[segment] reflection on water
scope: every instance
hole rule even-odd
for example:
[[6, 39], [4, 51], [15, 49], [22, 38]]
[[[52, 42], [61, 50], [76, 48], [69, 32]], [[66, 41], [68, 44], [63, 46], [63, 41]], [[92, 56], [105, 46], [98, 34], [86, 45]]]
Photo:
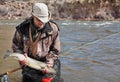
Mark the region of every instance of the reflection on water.
[[[119, 56], [120, 50], [120, 27], [120, 23], [115, 21], [56, 21], [60, 27], [61, 31], [61, 52], [60, 57], [62, 65], [62, 76], [65, 82], [119, 82], [120, 74], [120, 54]], [[1, 68], [0, 73], [6, 72], [8, 70], [18, 67], [18, 62], [11, 59], [5, 60], [2, 58], [6, 50], [9, 49], [10, 51], [11, 41], [12, 37], [15, 30], [15, 28], [13, 28], [21, 22], [22, 21], [18, 21], [14, 20], [12, 21], [4, 20], [0, 22], [0, 50], [1, 54], [0, 59], [0, 64]], [[10, 74], [10, 76], [11, 82], [20, 82], [20, 81], [21, 75], [20, 71]]]

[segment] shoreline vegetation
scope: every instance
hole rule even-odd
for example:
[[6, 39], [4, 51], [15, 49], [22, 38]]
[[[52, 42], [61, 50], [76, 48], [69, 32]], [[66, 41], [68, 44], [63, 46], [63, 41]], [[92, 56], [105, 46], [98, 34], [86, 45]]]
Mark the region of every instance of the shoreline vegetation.
[[32, 4], [35, 2], [43, 2], [47, 4], [50, 11], [52, 15], [52, 19], [55, 20], [92, 20], [99, 21], [103, 20], [112, 21], [116, 20], [120, 21], [120, 0], [0, 0], [0, 19], [26, 19], [31, 16]]

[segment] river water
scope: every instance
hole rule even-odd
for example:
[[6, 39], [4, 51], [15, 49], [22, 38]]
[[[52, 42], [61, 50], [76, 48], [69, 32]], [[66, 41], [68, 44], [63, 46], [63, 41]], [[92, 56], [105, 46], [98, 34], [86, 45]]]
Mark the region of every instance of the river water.
[[[61, 49], [60, 58], [62, 67], [61, 68], [62, 73], [62, 77], [64, 80], [64, 82], [120, 82], [120, 35], [120, 22], [118, 21], [69, 21], [65, 20], [67, 21], [57, 21], [55, 22], [59, 25], [61, 36]], [[15, 26], [16, 26], [22, 22], [22, 20], [1, 20], [0, 23], [0, 54], [1, 52], [0, 61], [0, 72], [1, 74], [12, 69], [19, 67], [18, 63], [17, 61], [10, 58], [6, 60], [3, 59], [3, 56], [6, 51], [7, 50], [11, 50], [11, 41], [15, 30]], [[11, 82], [21, 82], [21, 75], [20, 71], [19, 71], [9, 75]]]

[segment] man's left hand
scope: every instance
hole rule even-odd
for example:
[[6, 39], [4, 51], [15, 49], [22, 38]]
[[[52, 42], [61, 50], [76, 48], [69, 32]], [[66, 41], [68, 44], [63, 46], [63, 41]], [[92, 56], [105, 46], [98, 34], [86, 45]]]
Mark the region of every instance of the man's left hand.
[[53, 67], [54, 63], [54, 60], [50, 58], [51, 59], [48, 59], [47, 63], [46, 63], [48, 67]]
[[[46, 63], [49, 69], [50, 66], [52, 68], [54, 64], [54, 60], [50, 59], [46, 62]], [[42, 70], [44, 74], [45, 72], [46, 74], [50, 72], [49, 71], [45, 69]]]

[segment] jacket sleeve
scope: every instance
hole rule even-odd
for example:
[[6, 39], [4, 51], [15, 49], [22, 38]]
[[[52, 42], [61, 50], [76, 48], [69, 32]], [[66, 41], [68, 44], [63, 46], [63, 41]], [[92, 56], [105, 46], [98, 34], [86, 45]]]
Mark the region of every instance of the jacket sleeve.
[[16, 29], [16, 31], [13, 37], [12, 44], [12, 48], [13, 52], [17, 52], [23, 54], [23, 44], [22, 37], [18, 31]]
[[52, 25], [53, 31], [53, 35], [52, 36], [53, 40], [51, 41], [53, 41], [50, 47], [50, 50], [47, 56], [48, 63], [50, 60], [54, 60], [53, 61], [59, 57], [60, 47], [60, 33], [58, 27], [54, 24]]

